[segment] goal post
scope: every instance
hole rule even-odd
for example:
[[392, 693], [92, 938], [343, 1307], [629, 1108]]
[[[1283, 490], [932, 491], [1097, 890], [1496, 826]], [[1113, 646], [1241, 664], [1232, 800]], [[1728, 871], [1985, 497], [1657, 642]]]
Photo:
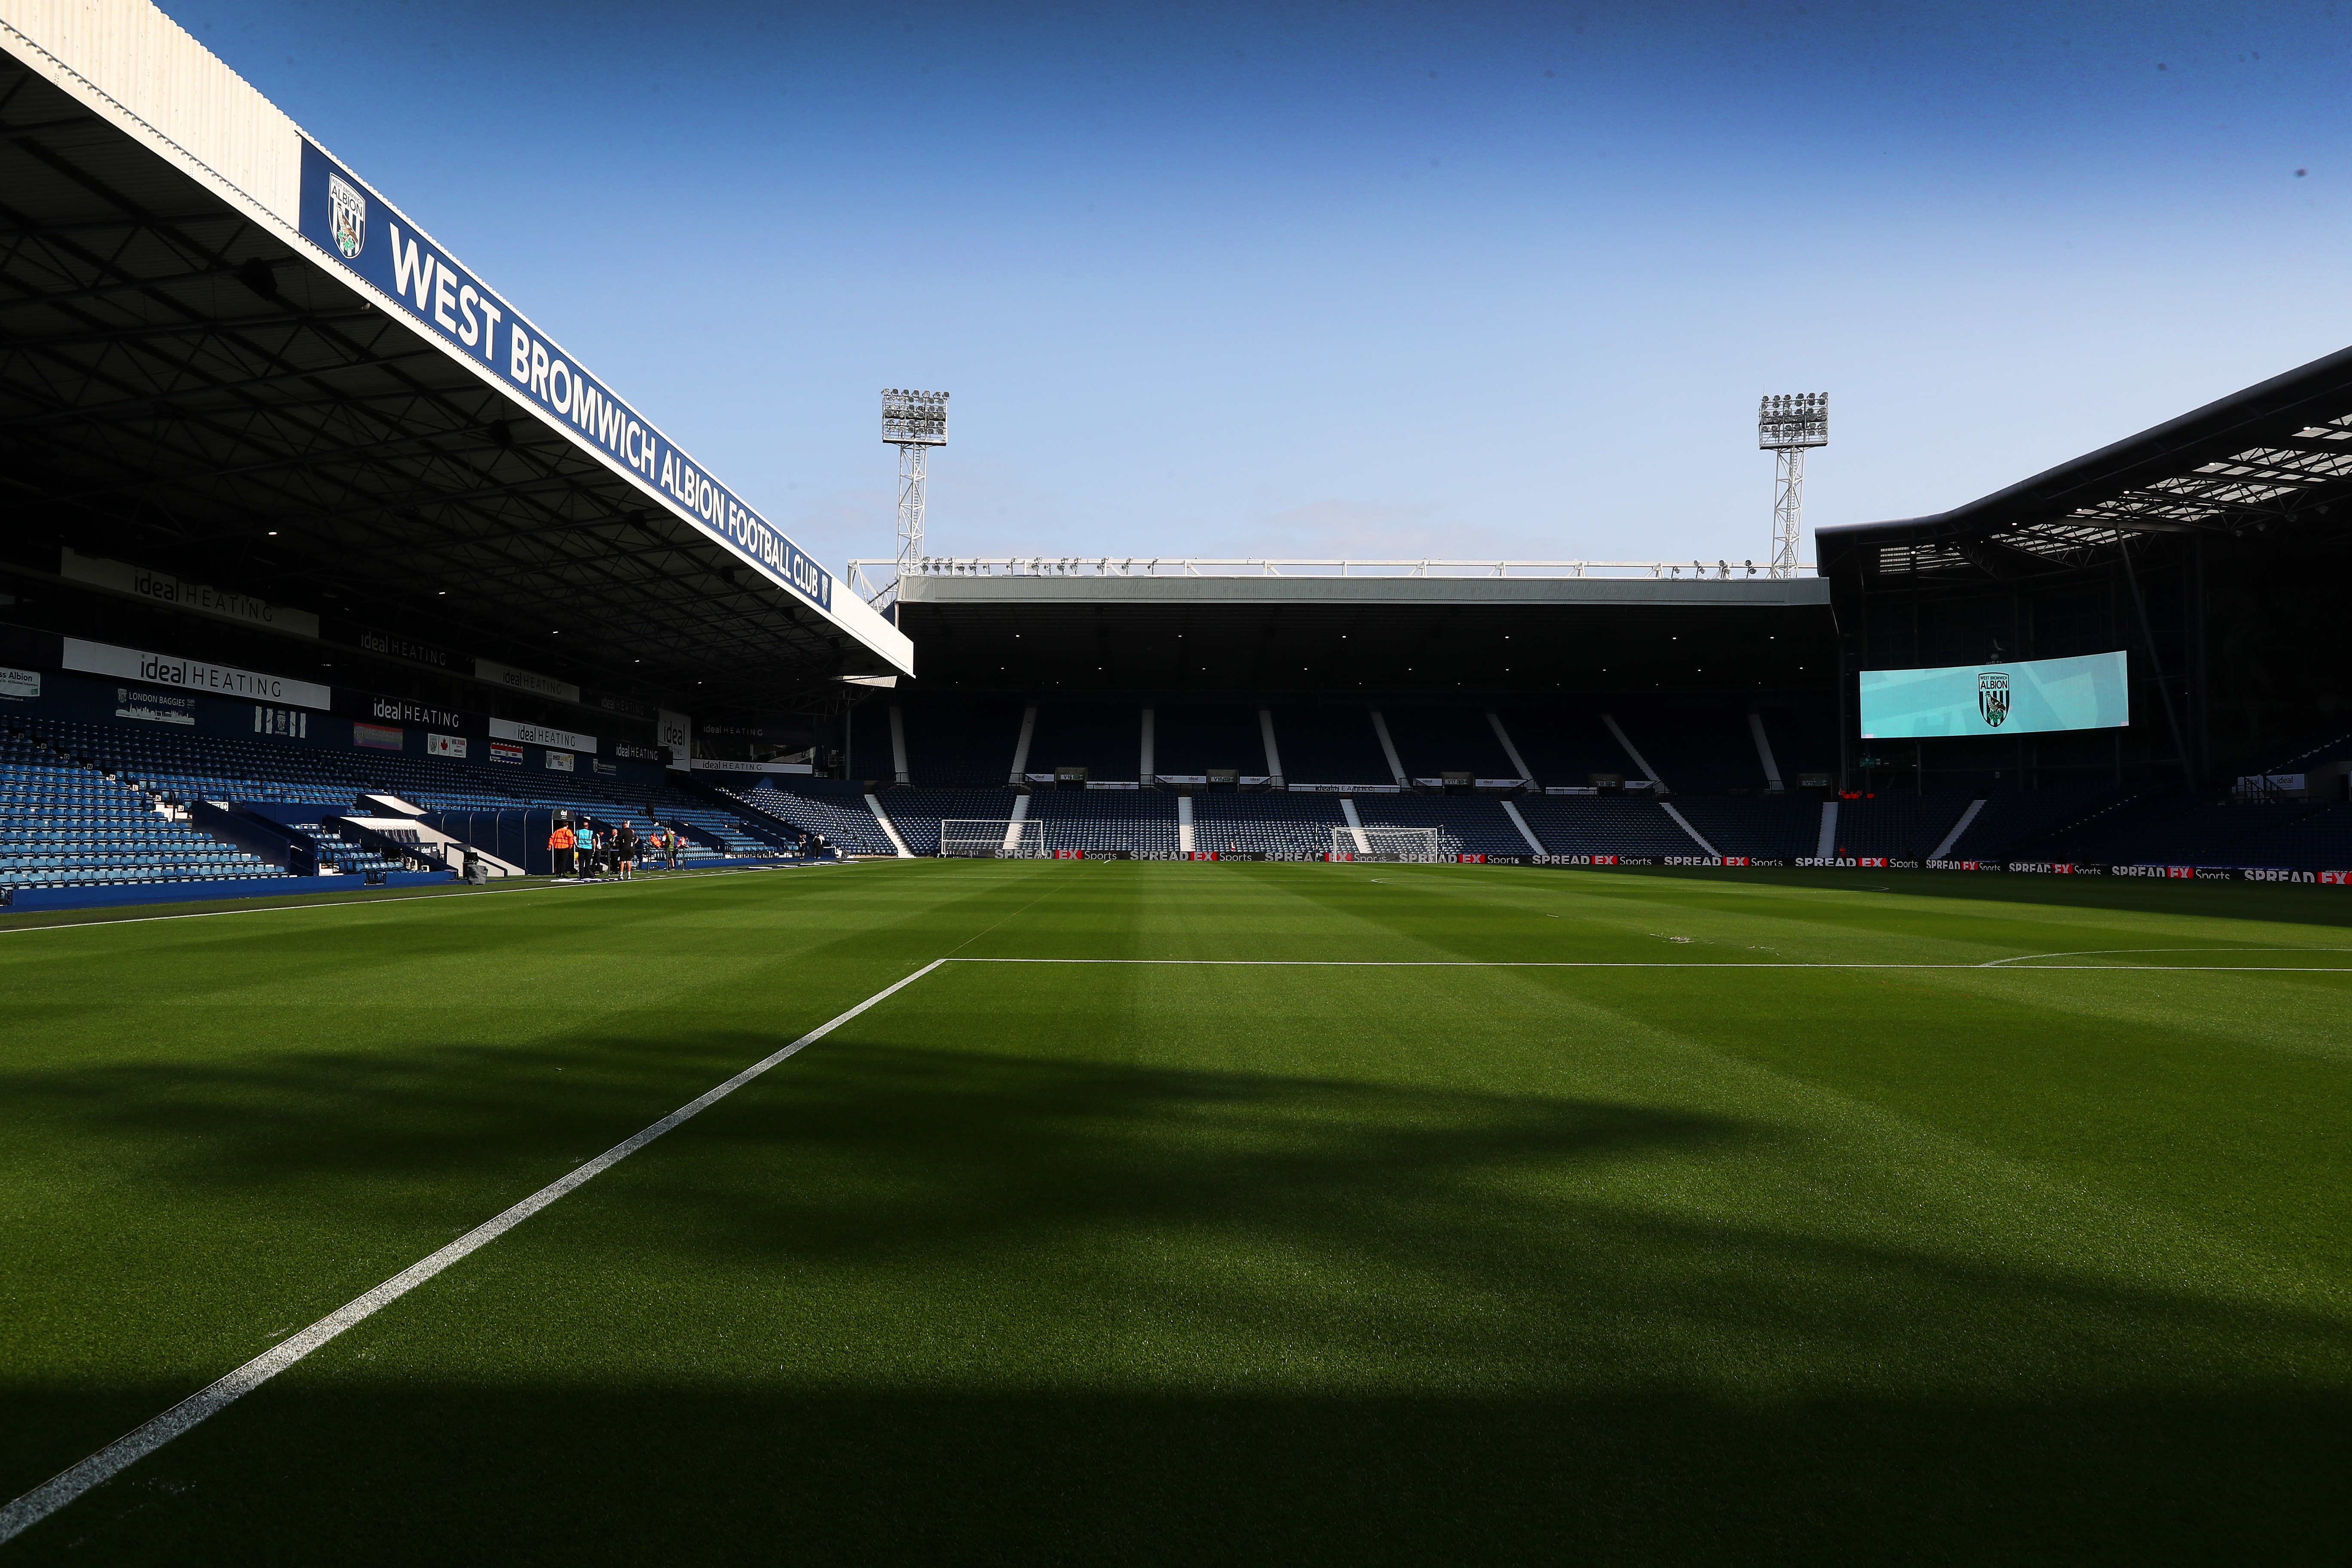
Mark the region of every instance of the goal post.
[[1437, 862], [1451, 859], [1458, 851], [1458, 845], [1444, 827], [1397, 827], [1367, 826], [1359, 827], [1339, 826], [1331, 828], [1330, 858], [1337, 860], [1368, 860], [1379, 862]]
[[942, 858], [1015, 858], [1045, 857], [1041, 821], [1028, 819], [947, 819], [941, 821], [937, 855]]

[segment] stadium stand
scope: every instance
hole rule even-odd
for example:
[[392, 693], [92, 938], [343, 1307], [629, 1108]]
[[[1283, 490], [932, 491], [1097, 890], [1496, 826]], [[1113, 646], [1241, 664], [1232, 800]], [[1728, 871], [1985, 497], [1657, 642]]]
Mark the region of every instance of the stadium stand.
[[1922, 795], [1895, 792], [1881, 792], [1866, 798], [1841, 801], [1835, 826], [1835, 849], [1838, 856], [1924, 858], [1933, 853], [1976, 797], [1969, 792], [1941, 791]]
[[1063, 767], [1086, 767], [1091, 779], [1132, 782], [1139, 781], [1141, 704], [1085, 703], [1045, 703], [1039, 706], [1025, 772], [1043, 774]]
[[[933, 787], [1002, 787], [1007, 780], [1024, 709], [1019, 703], [975, 700], [952, 703], [908, 703], [902, 707], [911, 782]], [[877, 776], [861, 765], [861, 776]], [[883, 730], [883, 746], [888, 745], [887, 729]], [[1031, 763], [1037, 755], [1033, 742]]]
[[1367, 827], [1383, 826], [1443, 828], [1449, 842], [1440, 846], [1445, 852], [1517, 856], [1529, 854], [1529, 847], [1494, 797], [1475, 795], [1399, 795], [1360, 796], [1355, 802], [1361, 824]]
[[2036, 840], [2120, 803], [2131, 794], [2105, 781], [2085, 780], [2029, 791], [2011, 791], [1987, 795], [1985, 806], [1952, 847], [1950, 858], [1978, 859], [2004, 858], [2031, 847]]
[[1393, 776], [1371, 726], [1370, 709], [1360, 705], [1275, 704], [1269, 709], [1287, 781], [1325, 784], [1392, 784]]
[[1800, 779], [1807, 774], [1835, 776], [1839, 766], [1839, 750], [1835, 715], [1825, 704], [1759, 704], [1753, 710], [1760, 723], [1786, 788], [1796, 789]]
[[1235, 770], [1244, 775], [1263, 775], [1267, 773], [1262, 736], [1254, 707], [1239, 703], [1193, 702], [1169, 703], [1156, 708], [1157, 771], [1163, 775], [1198, 776], [1213, 768]]
[[1822, 802], [1814, 797], [1696, 799], [1676, 797], [1675, 807], [1721, 855], [1758, 858], [1795, 858], [1814, 856], [1818, 845]]
[[1408, 778], [1435, 778], [1447, 772], [1466, 773], [1475, 778], [1502, 779], [1517, 777], [1519, 772], [1504, 752], [1482, 707], [1433, 706], [1391, 706], [1381, 710]]
[[[39, 821], [10, 825], [16, 845], [38, 845], [41, 877], [11, 876], [8, 886], [39, 887], [283, 876], [284, 868], [163, 813], [200, 800], [315, 806], [317, 816], [289, 825], [318, 840], [320, 868], [353, 874], [400, 869], [401, 862], [360, 845], [343, 843], [322, 819], [352, 811], [363, 793], [383, 793], [437, 814], [474, 814], [567, 808], [593, 826], [680, 826], [696, 843], [728, 857], [773, 857], [789, 852], [783, 833], [770, 834], [704, 798], [668, 787], [632, 786], [594, 775], [559, 784], [458, 761], [299, 745], [288, 742], [168, 734], [115, 725], [30, 718], [9, 742], [10, 756], [47, 769], [38, 790], [14, 789], [11, 801], [41, 800]], [[26, 851], [17, 852], [9, 868], [22, 873]]]
[[722, 788], [720, 793], [766, 815], [817, 834], [854, 854], [890, 857], [897, 852], [870, 811], [866, 808], [863, 786], [854, 782], [794, 778], [787, 787], [765, 781], [743, 795]]
[[1560, 855], [1618, 854], [1684, 856], [1700, 853], [1696, 844], [1654, 800], [1627, 795], [1534, 796], [1521, 800], [1517, 806], [1549, 853]]
[[2233, 844], [2238, 862], [2246, 866], [2314, 870], [2352, 868], [2352, 806], [2337, 802], [2259, 830]]
[[1643, 777], [1642, 771], [1610, 733], [1595, 710], [1533, 704], [1500, 706], [1496, 710], [1538, 784], [1572, 787], [1588, 785], [1595, 773], [1629, 777]]
[[1675, 795], [1715, 795], [1738, 790], [1761, 791], [1767, 784], [1742, 710], [1723, 706], [1691, 707], [1628, 701], [1613, 705], [1611, 713], [1630, 742]]
[[2285, 829], [2326, 808], [2311, 804], [2249, 805], [2188, 800], [2172, 791], [2154, 798], [2136, 801], [2130, 810], [2101, 815], [2078, 826], [2044, 839], [2035, 846], [2035, 858], [2084, 861], [2220, 865], [2253, 864], [2238, 851], [2242, 844], [2265, 832]]
[[1001, 820], [1012, 818], [1020, 794], [1011, 790], [944, 790], [912, 787], [889, 790], [884, 807], [910, 852], [918, 856], [930, 856], [938, 853], [940, 823], [944, 818]]
[[1329, 853], [1332, 828], [1347, 826], [1339, 796], [1330, 795], [1243, 794], [1211, 792], [1193, 795], [1196, 847], [1202, 851], [1311, 855]]
[[[1168, 854], [1179, 848], [1179, 827], [1175, 796], [1154, 791], [1088, 790], [1085, 791], [1040, 791], [1031, 797], [1030, 817], [1039, 822], [1043, 847], [1047, 849], [1111, 849]], [[895, 805], [895, 794], [885, 808]]]
[[143, 883], [195, 883], [285, 876], [285, 870], [163, 814], [153, 795], [75, 761], [24, 733], [0, 737], [0, 887], [10, 889], [80, 888]]

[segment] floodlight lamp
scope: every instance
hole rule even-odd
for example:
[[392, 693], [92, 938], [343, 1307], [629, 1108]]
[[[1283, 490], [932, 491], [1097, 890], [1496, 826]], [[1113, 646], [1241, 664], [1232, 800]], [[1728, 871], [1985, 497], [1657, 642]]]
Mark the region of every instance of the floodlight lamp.
[[883, 441], [902, 447], [947, 445], [945, 393], [887, 388], [883, 392]]

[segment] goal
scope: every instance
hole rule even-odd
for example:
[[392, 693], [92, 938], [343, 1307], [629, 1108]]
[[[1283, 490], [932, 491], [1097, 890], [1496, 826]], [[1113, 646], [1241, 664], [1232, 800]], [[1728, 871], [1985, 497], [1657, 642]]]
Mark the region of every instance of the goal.
[[1459, 847], [1444, 827], [1339, 826], [1331, 829], [1330, 858], [1335, 860], [1366, 860], [1386, 862], [1436, 862], [1451, 859]]
[[1042, 822], [1035, 820], [990, 819], [947, 819], [940, 822], [938, 855], [943, 858], [1045, 858]]

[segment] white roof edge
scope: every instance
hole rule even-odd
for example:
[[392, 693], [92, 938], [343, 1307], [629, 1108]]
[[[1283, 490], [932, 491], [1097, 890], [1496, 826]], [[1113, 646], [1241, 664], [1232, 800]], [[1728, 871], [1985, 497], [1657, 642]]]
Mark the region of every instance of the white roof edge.
[[[774, 568], [682, 507], [664, 491], [514, 387], [478, 357], [413, 322], [399, 301], [354, 271], [336, 268], [300, 228], [303, 145], [320, 146], [299, 125], [149, 0], [0, 0], [0, 46], [44, 79], [151, 147], [213, 192], [258, 220], [295, 249], [530, 412], [673, 516], [679, 516], [748, 564], [792, 601], [810, 606], [901, 673], [913, 674], [912, 641], [835, 577], [822, 604], [778, 578]], [[362, 179], [361, 184], [388, 208], [400, 210]]]

